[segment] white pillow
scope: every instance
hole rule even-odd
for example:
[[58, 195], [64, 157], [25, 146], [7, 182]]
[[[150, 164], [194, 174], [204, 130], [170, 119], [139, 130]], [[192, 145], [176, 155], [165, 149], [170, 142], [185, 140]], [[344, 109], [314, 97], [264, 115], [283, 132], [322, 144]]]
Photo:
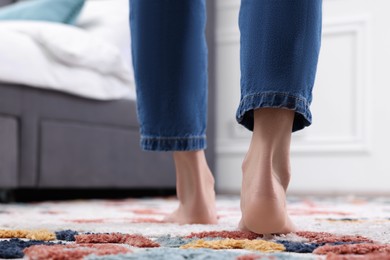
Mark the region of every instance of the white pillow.
[[131, 56], [130, 45], [131, 41], [129, 25], [129, 0], [87, 0], [76, 22], [76, 25], [81, 28], [88, 31], [94, 35], [117, 46], [121, 50], [126, 62], [128, 62], [132, 67], [131, 60]]
[[135, 89], [131, 71], [128, 65], [123, 59], [118, 48], [75, 27], [60, 24], [43, 22], [27, 22], [0, 22], [0, 34], [2, 38], [0, 42], [0, 81], [22, 84], [43, 88], [53, 89], [89, 98], [105, 100], [116, 99], [132, 96], [134, 97]]

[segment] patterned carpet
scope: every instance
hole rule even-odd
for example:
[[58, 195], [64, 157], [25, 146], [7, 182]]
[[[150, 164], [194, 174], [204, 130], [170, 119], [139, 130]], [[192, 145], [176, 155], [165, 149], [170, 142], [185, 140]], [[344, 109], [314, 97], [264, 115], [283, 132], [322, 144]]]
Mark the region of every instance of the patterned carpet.
[[114, 260], [129, 259], [236, 259], [242, 260], [257, 259], [390, 259], [390, 198], [378, 198], [372, 199], [352, 197], [328, 198], [289, 198], [289, 212], [300, 231], [289, 235], [263, 237], [253, 233], [237, 231], [236, 227], [240, 218], [239, 201], [238, 197], [219, 197], [217, 202], [219, 221], [217, 225], [180, 225], [161, 223], [164, 216], [176, 208], [177, 201], [172, 199], [80, 200], [74, 201], [16, 204], [0, 204], [0, 258], [59, 259], [110, 259]]

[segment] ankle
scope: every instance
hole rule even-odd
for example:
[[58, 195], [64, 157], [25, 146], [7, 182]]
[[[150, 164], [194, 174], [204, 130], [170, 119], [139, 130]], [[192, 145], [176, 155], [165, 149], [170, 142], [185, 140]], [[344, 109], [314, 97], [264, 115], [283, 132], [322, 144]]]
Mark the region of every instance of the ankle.
[[[273, 150], [272, 146], [268, 146], [261, 143], [257, 144], [252, 141], [250, 146], [241, 166], [242, 172], [245, 174], [253, 173], [254, 174], [267, 174], [271, 175], [272, 171]], [[257, 169], [257, 172], [253, 172], [253, 169]]]
[[205, 155], [204, 150], [199, 150], [197, 151], [177, 151], [173, 152], [173, 156], [175, 163], [175, 164], [186, 165], [195, 167], [199, 165], [207, 165], [207, 161]]
[[289, 162], [289, 156], [281, 157], [274, 153], [272, 155], [268, 155], [264, 153], [253, 153], [249, 151], [248, 152], [242, 163], [241, 168], [244, 175], [246, 179], [249, 179], [249, 182], [258, 181], [263, 181], [267, 182], [273, 179], [277, 180], [286, 190], [289, 184], [291, 177], [291, 170]]
[[253, 150], [249, 150], [242, 164], [243, 182], [243, 186], [246, 190], [251, 187], [258, 187], [256, 193], [261, 196], [269, 198], [272, 197], [279, 188], [281, 186], [285, 192], [286, 192], [290, 182], [291, 174], [289, 159], [289, 155], [283, 156], [277, 153], [270, 152], [271, 148], [265, 150], [265, 152], [254, 152]]
[[174, 158], [176, 170], [177, 184], [177, 194], [179, 199], [182, 204], [193, 204], [202, 203], [210, 198], [210, 196], [215, 196], [214, 189], [214, 178], [209, 168], [203, 151], [191, 151], [189, 152], [174, 152]]
[[173, 155], [177, 175], [182, 175], [186, 178], [195, 178], [199, 177], [211, 175], [211, 172], [208, 166], [206, 158], [203, 150], [198, 151], [192, 151], [178, 152], [174, 152]]

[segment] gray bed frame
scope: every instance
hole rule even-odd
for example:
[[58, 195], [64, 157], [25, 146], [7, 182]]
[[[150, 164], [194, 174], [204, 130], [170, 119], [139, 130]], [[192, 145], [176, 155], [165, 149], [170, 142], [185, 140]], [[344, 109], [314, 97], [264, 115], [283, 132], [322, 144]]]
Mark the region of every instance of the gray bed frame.
[[106, 101], [94, 101], [60, 93], [20, 86], [0, 84], [0, 179], [2, 188], [29, 188], [33, 187], [56, 188], [97, 188], [108, 187], [112, 188], [151, 187], [172, 187], [174, 183], [174, 170], [169, 153], [147, 153], [140, 150], [139, 143], [138, 125], [135, 110], [135, 102], [130, 100]]
[[[0, 193], [22, 189], [31, 189], [36, 191], [42, 189], [174, 189], [175, 185], [175, 174], [171, 153], [163, 152], [143, 152], [139, 147], [139, 130], [136, 115], [136, 104], [133, 100], [96, 101], [49, 90], [0, 82]], [[208, 139], [209, 147], [206, 151], [210, 168], [214, 170], [214, 83], [214, 1], [207, 1], [208, 7], [208, 22], [207, 35], [209, 47], [209, 82]]]

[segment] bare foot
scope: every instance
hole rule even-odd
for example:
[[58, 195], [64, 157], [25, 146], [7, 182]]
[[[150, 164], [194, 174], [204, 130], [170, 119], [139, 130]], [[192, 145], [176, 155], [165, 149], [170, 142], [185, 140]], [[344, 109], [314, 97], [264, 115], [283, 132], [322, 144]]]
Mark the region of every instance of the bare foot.
[[286, 192], [290, 178], [290, 171], [289, 154], [291, 138], [291, 132], [294, 115], [293, 111], [281, 109], [263, 109], [254, 110], [255, 121], [253, 134], [250, 147], [243, 163], [243, 177], [241, 195], [241, 204], [242, 218], [239, 225], [240, 230], [248, 230], [260, 234], [277, 234], [293, 232], [295, 228], [287, 213], [286, 204]]
[[204, 151], [187, 151], [185, 152], [174, 152], [174, 158], [176, 169], [176, 184], [177, 194], [179, 201], [179, 206], [177, 210], [165, 218], [165, 222], [171, 222], [181, 224], [217, 224], [217, 218], [215, 201], [214, 180], [205, 158]]

